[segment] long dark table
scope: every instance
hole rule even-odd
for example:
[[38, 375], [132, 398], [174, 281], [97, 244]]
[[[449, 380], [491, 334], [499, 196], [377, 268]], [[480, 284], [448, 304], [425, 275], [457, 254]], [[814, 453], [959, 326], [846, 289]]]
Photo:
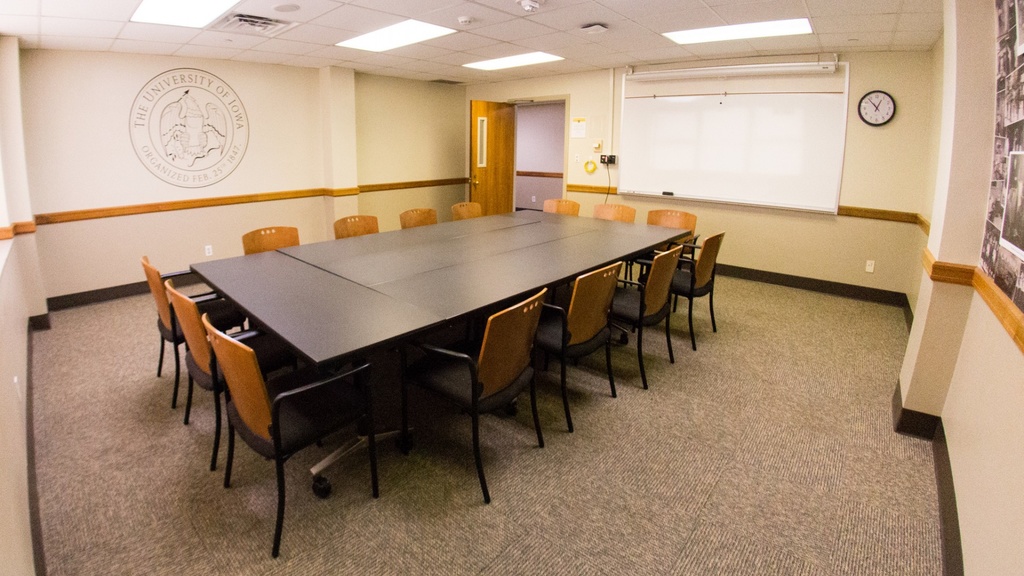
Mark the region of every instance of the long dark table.
[[324, 363], [361, 354], [376, 346], [386, 345], [515, 296], [567, 282], [581, 273], [641, 254], [658, 245], [687, 235], [690, 231], [536, 212], [519, 212], [305, 245], [270, 252], [195, 264], [191, 269], [261, 326], [279, 335], [309, 362]]

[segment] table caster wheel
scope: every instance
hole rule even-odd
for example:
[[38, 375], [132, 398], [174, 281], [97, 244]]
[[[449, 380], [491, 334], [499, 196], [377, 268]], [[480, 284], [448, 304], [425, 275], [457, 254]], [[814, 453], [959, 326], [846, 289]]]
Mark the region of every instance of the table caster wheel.
[[322, 476], [318, 475], [313, 478], [312, 489], [313, 493], [319, 498], [324, 499], [328, 498], [331, 493], [332, 487], [330, 481]]

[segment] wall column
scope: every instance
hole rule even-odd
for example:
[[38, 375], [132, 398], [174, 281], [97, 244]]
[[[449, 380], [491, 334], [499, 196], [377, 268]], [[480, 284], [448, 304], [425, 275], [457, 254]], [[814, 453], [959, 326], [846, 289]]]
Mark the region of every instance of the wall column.
[[[939, 262], [977, 266], [980, 256], [993, 154], [995, 91], [995, 75], [992, 65], [977, 65], [995, 62], [995, 8], [993, 3], [981, 3], [970, 0], [944, 0], [944, 56], [941, 130], [934, 201], [927, 249]], [[930, 438], [941, 415], [961, 344], [973, 293], [973, 287], [933, 281], [925, 271], [898, 388], [894, 400], [894, 423], [897, 430]]]
[[[324, 186], [329, 190], [356, 189], [357, 185], [355, 76], [354, 70], [335, 67], [320, 68], [320, 98], [322, 115], [324, 166]], [[325, 198], [325, 215], [328, 237], [333, 238], [332, 222], [339, 217], [358, 213], [358, 195], [345, 195]]]

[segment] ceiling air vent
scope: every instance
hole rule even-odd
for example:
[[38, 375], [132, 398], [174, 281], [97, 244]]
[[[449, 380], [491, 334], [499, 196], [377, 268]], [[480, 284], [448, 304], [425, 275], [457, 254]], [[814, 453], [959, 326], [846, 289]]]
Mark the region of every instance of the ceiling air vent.
[[231, 13], [216, 22], [210, 29], [226, 32], [245, 34], [267, 37], [273, 37], [282, 32], [295, 26], [296, 23], [283, 21], [259, 16], [235, 13]]
[[459, 85], [463, 83], [459, 81], [450, 80], [446, 79], [436, 79], [429, 82], [448, 85]]

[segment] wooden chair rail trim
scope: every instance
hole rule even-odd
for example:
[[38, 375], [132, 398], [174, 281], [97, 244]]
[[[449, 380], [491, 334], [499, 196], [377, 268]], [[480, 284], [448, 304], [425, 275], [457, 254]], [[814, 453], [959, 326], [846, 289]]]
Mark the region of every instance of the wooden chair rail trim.
[[336, 197], [356, 195], [363, 192], [461, 184], [468, 184], [468, 178], [454, 178], [437, 180], [368, 185], [348, 188], [319, 188], [289, 191], [261, 193], [223, 197], [161, 202], [147, 204], [100, 208], [36, 214], [34, 223], [17, 223], [16, 226], [24, 225], [25, 232], [35, 232], [35, 225], [45, 225], [95, 219], [199, 208], [314, 197]]
[[567, 191], [572, 192], [586, 193], [603, 194], [610, 194], [614, 195], [617, 194], [617, 187], [611, 187], [609, 192], [609, 186], [593, 186], [577, 184], [567, 184]]
[[920, 216], [916, 213], [870, 208], [847, 206], [840, 205], [838, 209], [837, 214], [841, 216], [845, 216], [899, 222], [918, 224]]
[[997, 286], [992, 278], [974, 266], [936, 261], [929, 249], [925, 248], [922, 257], [925, 270], [933, 281], [970, 286], [976, 291], [1007, 332], [1020, 351], [1024, 354], [1024, 314], [1008, 296]]
[[20, 222], [16, 222], [12, 223], [13, 233], [15, 235], [23, 234], [32, 233], [36, 232], [36, 223], [33, 221], [24, 221]]
[[359, 185], [359, 193], [419, 188], [455, 185], [464, 185], [469, 183], [469, 178], [464, 177], [459, 178], [439, 179], [435, 180], [413, 181], [375, 184], [363, 184]]
[[563, 178], [563, 173], [559, 172], [550, 172], [528, 171], [516, 171], [516, 176], [534, 177], [547, 178]]
[[977, 267], [975, 266], [937, 261], [928, 248], [925, 248], [922, 253], [922, 261], [924, 269], [932, 281], [956, 284], [969, 286], [973, 285], [973, 280]]
[[0, 240], [6, 240], [14, 238], [14, 229], [13, 224], [12, 226], [0, 227]]
[[976, 269], [973, 278], [973, 288], [985, 302], [1020, 350], [1024, 354], [1024, 314], [1004, 292], [995, 284], [994, 280], [979, 269]]

